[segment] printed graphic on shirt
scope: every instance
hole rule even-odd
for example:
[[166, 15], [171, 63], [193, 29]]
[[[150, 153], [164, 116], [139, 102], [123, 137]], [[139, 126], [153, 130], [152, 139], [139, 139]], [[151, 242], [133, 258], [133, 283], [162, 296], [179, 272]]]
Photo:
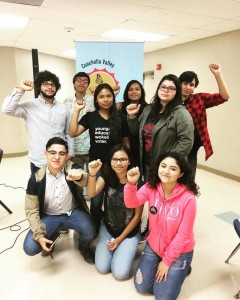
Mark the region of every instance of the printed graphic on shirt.
[[106, 222], [108, 227], [110, 227], [113, 231], [121, 233], [129, 223], [133, 215], [133, 209], [126, 208], [124, 201], [123, 191], [120, 191], [109, 187], [108, 190], [106, 199], [106, 203], [105, 208], [108, 210], [105, 212]]
[[151, 151], [151, 147], [152, 147], [151, 145], [152, 133], [154, 126], [154, 124], [152, 123], [146, 123], [144, 127], [143, 128], [144, 145], [144, 148], [146, 153], [150, 153]]
[[96, 128], [95, 129], [95, 133], [94, 131], [95, 137], [95, 143], [103, 144], [107, 144], [110, 136], [110, 128], [108, 127], [98, 127]]

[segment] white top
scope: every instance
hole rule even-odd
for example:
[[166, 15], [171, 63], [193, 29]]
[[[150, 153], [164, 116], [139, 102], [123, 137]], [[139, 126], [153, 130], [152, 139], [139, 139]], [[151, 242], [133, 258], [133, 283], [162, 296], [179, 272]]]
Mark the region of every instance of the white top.
[[66, 213], [70, 215], [72, 210], [74, 207], [72, 194], [68, 186], [65, 178], [64, 169], [57, 174], [56, 177], [51, 174], [48, 168], [47, 167], [46, 174], [46, 188], [45, 193], [44, 210], [43, 208], [44, 213], [52, 215], [58, 215]]
[[75, 155], [74, 150], [74, 139], [69, 136], [70, 112], [66, 105], [58, 101], [54, 98], [53, 104], [51, 105], [40, 96], [38, 98], [25, 101], [19, 104], [19, 102], [24, 93], [17, 88], [15, 88], [11, 94], [5, 98], [2, 107], [2, 112], [6, 114], [24, 119], [29, 138], [29, 153], [28, 155], [29, 159], [35, 166], [40, 167], [47, 164], [44, 154], [48, 140], [53, 137], [59, 137], [67, 141], [69, 149], [69, 154], [73, 156]]

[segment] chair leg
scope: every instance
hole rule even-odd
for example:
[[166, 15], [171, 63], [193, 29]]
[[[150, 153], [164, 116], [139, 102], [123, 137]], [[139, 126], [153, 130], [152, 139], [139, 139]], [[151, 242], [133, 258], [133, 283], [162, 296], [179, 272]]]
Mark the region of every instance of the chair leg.
[[240, 299], [240, 289], [239, 292], [233, 297], [236, 299]]
[[228, 264], [230, 259], [240, 248], [240, 242], [235, 249], [234, 249], [225, 262], [226, 263]]
[[12, 212], [0, 199], [0, 204], [10, 213], [8, 214], [12, 214]]

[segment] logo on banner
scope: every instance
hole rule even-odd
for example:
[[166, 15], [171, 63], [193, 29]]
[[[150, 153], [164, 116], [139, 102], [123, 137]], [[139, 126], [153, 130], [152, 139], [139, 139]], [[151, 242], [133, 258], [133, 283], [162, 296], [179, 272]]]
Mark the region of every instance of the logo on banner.
[[95, 69], [91, 72], [87, 72], [90, 78], [90, 84], [87, 91], [89, 94], [93, 94], [95, 90], [95, 89], [98, 85], [103, 83], [107, 83], [112, 87], [118, 86], [119, 82], [115, 77], [115, 74], [111, 72], [109, 72], [106, 68], [102, 69], [93, 68]]

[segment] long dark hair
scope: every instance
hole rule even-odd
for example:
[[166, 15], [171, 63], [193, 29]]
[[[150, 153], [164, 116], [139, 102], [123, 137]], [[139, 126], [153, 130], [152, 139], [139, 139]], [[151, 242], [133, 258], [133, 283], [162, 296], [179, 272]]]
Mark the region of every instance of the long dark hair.
[[127, 114], [126, 109], [126, 107], [130, 104], [130, 100], [128, 96], [128, 92], [131, 86], [131, 85], [135, 83], [139, 85], [141, 90], [141, 96], [139, 100], [139, 104], [141, 104], [140, 111], [139, 109], [138, 116], [140, 116], [143, 110], [147, 104], [147, 102], [145, 100], [145, 91], [142, 84], [138, 81], [136, 80], [132, 80], [128, 82], [124, 91], [123, 97], [124, 101], [122, 105], [122, 110], [121, 108], [122, 113]]
[[[155, 123], [159, 120], [160, 116], [161, 117], [165, 119], [168, 117], [175, 107], [182, 104], [182, 98], [181, 85], [179, 80], [178, 77], [172, 74], [168, 74], [163, 77], [159, 83], [154, 96], [151, 102], [151, 110], [149, 116], [149, 118], [153, 119]], [[161, 111], [163, 107], [161, 103], [160, 104], [160, 99], [158, 95], [158, 91], [161, 85], [165, 80], [168, 80], [173, 82], [176, 88], [176, 92], [175, 96], [172, 101], [169, 102], [166, 106], [162, 114], [160, 114], [160, 110]]]
[[111, 160], [115, 153], [119, 151], [124, 151], [127, 155], [130, 162], [130, 164], [128, 167], [129, 170], [131, 167], [131, 161], [132, 157], [131, 152], [129, 148], [123, 144], [117, 144], [111, 148], [108, 161], [106, 163], [103, 168], [103, 173], [105, 181], [105, 186], [109, 186], [113, 188], [115, 188], [117, 187], [119, 183], [119, 179], [114, 171], [111, 166]]
[[120, 114], [116, 107], [115, 96], [114, 92], [112, 88], [109, 84], [105, 83], [102, 83], [97, 86], [94, 93], [94, 105], [97, 110], [101, 109], [97, 101], [98, 94], [102, 91], [100, 90], [106, 89], [110, 91], [113, 97], [113, 104], [110, 109], [109, 113], [110, 119], [109, 118], [110, 124], [110, 139], [111, 145], [113, 145], [118, 143], [121, 141], [120, 139], [122, 135], [121, 134], [121, 124], [122, 122]]
[[158, 171], [160, 163], [166, 158], [169, 157], [174, 158], [176, 162], [180, 169], [180, 172], [184, 174], [176, 181], [180, 184], [184, 185], [192, 192], [196, 195], [200, 195], [199, 188], [195, 182], [189, 164], [186, 159], [187, 158], [181, 157], [178, 153], [172, 152], [166, 152], [161, 154], [154, 160], [151, 163], [148, 180], [148, 184], [151, 188], [156, 189], [158, 185], [161, 181], [158, 175]]

